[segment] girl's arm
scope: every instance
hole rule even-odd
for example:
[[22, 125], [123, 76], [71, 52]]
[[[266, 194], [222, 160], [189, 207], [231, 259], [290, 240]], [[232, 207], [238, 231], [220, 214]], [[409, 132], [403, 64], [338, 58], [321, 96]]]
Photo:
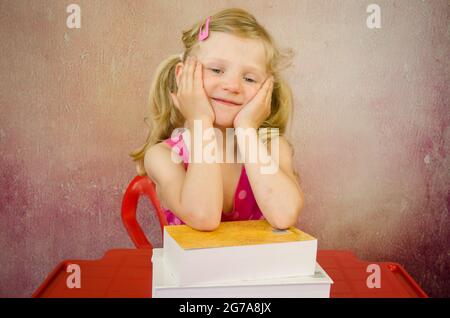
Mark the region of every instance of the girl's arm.
[[202, 132], [194, 130], [194, 120], [187, 120], [187, 127], [190, 132], [190, 142], [191, 148], [189, 152], [190, 156], [190, 160], [180, 197], [181, 204], [189, 211], [195, 211], [195, 215], [205, 224], [206, 230], [215, 230], [220, 224], [223, 205], [223, 185], [220, 164], [216, 162], [206, 163], [203, 158], [202, 162], [195, 163], [194, 152], [202, 152], [205, 147], [213, 142], [217, 145], [216, 136], [212, 136], [213, 140], [202, 140], [200, 149], [193, 148], [195, 139], [194, 133], [200, 133], [202, 137], [207, 129], [212, 130], [213, 125], [210, 119], [196, 119], [197, 123], [201, 122]]
[[[280, 229], [286, 229], [296, 224], [301, 210], [304, 204], [304, 196], [296, 178], [293, 167], [293, 155], [290, 147], [284, 137], [276, 137], [279, 144], [279, 161], [277, 162], [277, 156], [272, 156], [273, 150], [270, 153], [266, 146], [259, 138], [255, 129], [247, 129], [245, 133], [242, 131], [237, 130], [237, 143], [241, 154], [246, 154], [245, 163], [245, 168], [256, 200], [263, 214], [269, 223], [274, 227]], [[271, 173], [265, 174], [261, 173], [263, 167], [269, 166], [260, 162], [252, 163], [248, 162], [249, 147], [251, 143], [255, 143], [265, 163], [269, 160], [275, 160], [271, 163], [278, 169], [272, 169]], [[276, 147], [276, 142], [272, 144]]]
[[[188, 225], [195, 229], [208, 231], [216, 229], [220, 225], [223, 202], [223, 189], [220, 165], [216, 163], [208, 163], [204, 162], [198, 163], [193, 162], [194, 152], [203, 152], [204, 145], [213, 142], [217, 142], [214, 134], [214, 140], [210, 141], [199, 138], [202, 144], [199, 150], [192, 146], [190, 151], [191, 159], [186, 173], [181, 165], [171, 161], [171, 151], [167, 149], [160, 157], [147, 153], [145, 158], [146, 170], [160, 189], [161, 196], [166, 203], [166, 206]], [[185, 118], [187, 126], [190, 132], [191, 145], [194, 145], [194, 122], [198, 121], [202, 123], [202, 131], [195, 132], [203, 135], [206, 129], [212, 129], [215, 116], [203, 87], [203, 77], [202, 65], [192, 57], [187, 57], [186, 62], [177, 64], [176, 71], [177, 93], [170, 93], [174, 104]]]
[[[160, 201], [187, 225], [197, 230], [204, 231], [211, 231], [215, 229], [220, 225], [223, 202], [223, 195], [221, 171], [220, 167], [218, 163], [189, 163], [187, 171], [185, 171], [182, 163], [178, 163], [172, 162], [171, 155], [171, 150], [161, 144], [157, 144], [149, 149], [145, 156], [144, 162], [147, 173], [156, 185]], [[213, 126], [209, 120], [202, 120], [203, 130]], [[188, 128], [193, 132], [193, 123], [188, 123]], [[193, 145], [193, 134], [191, 132], [191, 145]]]

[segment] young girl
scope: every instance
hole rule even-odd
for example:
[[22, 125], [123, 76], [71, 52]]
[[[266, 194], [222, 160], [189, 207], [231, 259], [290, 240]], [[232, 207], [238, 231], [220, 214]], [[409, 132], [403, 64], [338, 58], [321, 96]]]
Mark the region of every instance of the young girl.
[[[285, 229], [296, 224], [304, 202], [303, 195], [293, 163], [293, 150], [284, 135], [291, 112], [292, 98], [290, 89], [280, 76], [281, 64], [285, 56], [276, 47], [271, 37], [252, 15], [241, 9], [226, 9], [204, 19], [183, 34], [182, 39], [186, 50], [181, 56], [175, 55], [162, 62], [158, 68], [150, 92], [151, 127], [145, 146], [130, 154], [138, 164], [138, 175], [147, 175], [154, 181], [160, 202], [169, 224], [186, 224], [197, 230], [208, 231], [216, 229], [221, 221], [265, 219], [275, 228]], [[199, 162], [192, 160], [196, 151], [201, 151], [207, 144], [203, 139], [200, 149], [194, 148], [194, 134], [203, 133], [212, 128], [218, 129], [225, 135], [229, 135], [230, 128], [234, 128], [233, 145], [226, 141], [220, 145], [215, 134], [209, 141], [221, 150], [231, 146], [234, 155], [248, 153], [250, 141], [256, 143], [261, 151], [279, 166], [277, 171], [269, 174], [261, 173], [262, 162], [250, 162], [246, 156], [243, 163]], [[259, 134], [262, 128], [278, 130], [277, 136]], [[273, 158], [271, 146], [276, 139], [278, 158]], [[238, 128], [250, 130], [244, 137]], [[173, 161], [173, 150], [181, 161]], [[222, 151], [219, 156], [223, 156], [226, 151]]]

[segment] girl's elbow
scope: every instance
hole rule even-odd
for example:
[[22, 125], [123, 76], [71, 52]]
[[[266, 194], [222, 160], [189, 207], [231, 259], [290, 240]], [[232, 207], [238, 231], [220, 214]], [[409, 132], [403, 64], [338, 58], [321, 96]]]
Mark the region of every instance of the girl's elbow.
[[302, 208], [302, 204], [300, 204], [289, 210], [285, 210], [285, 211], [284, 215], [274, 219], [271, 225], [275, 228], [280, 230], [284, 230], [294, 226], [297, 224], [300, 214], [300, 212]]
[[278, 220], [274, 222], [273, 227], [280, 230], [285, 230], [290, 228], [296, 225], [297, 223], [297, 219], [289, 218], [289, 219], [287, 218], [283, 220]]
[[191, 221], [189, 225], [194, 229], [200, 231], [214, 231], [220, 226], [221, 218], [216, 217], [216, 213], [211, 213], [211, 211], [208, 212], [210, 213], [203, 213], [201, 212], [191, 219]]
[[195, 230], [200, 231], [208, 232], [216, 230], [219, 226], [221, 224], [216, 222], [212, 222], [209, 220], [201, 220], [195, 219], [197, 220], [191, 220], [190, 222], [186, 222], [186, 224], [190, 227]]

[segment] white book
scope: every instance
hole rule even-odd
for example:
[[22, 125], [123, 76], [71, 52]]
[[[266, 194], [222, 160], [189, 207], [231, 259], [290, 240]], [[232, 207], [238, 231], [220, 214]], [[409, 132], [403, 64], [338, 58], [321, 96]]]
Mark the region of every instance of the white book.
[[255, 280], [246, 279], [240, 281], [220, 283], [207, 283], [187, 285], [181, 286], [174, 281], [172, 276], [165, 270], [164, 263], [163, 248], [155, 248], [153, 251], [152, 261], [153, 265], [152, 286], [152, 297], [155, 298], [329, 298], [332, 280], [317, 262], [314, 275], [308, 276], [296, 276], [281, 278], [271, 278]]
[[217, 230], [210, 232], [197, 231], [185, 225], [177, 226], [168, 226], [164, 228], [164, 268], [178, 286], [188, 286], [209, 283], [220, 283], [224, 282], [298, 276], [310, 276], [315, 274], [317, 247], [317, 239], [293, 227], [283, 231], [273, 229], [266, 220], [251, 221], [222, 222]]

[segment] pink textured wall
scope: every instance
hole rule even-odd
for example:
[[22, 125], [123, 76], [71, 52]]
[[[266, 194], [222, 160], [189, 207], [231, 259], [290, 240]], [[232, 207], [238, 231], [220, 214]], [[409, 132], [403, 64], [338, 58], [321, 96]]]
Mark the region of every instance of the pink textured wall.
[[[449, 62], [450, 50], [448, 26], [450, 10], [447, 0], [344, 1], [214, 1], [117, 1], [0, 1], [0, 101], [1, 105], [0, 128], [0, 297], [30, 296], [56, 264], [65, 259], [98, 259], [110, 248], [133, 247], [121, 223], [120, 210], [122, 195], [136, 170], [126, 154], [143, 143], [147, 132], [143, 119], [147, 114], [146, 99], [152, 74], [160, 61], [167, 55], [182, 52], [181, 31], [199, 19], [224, 7], [237, 6], [249, 10], [266, 26], [282, 47], [293, 47], [297, 52], [293, 66], [284, 73], [294, 92], [295, 114], [290, 136], [296, 147], [296, 159], [306, 197], [306, 205], [298, 226], [318, 237], [320, 249], [348, 249], [364, 260], [400, 262], [431, 296], [450, 296], [449, 241], [450, 178], [449, 149], [450, 133], [449, 88]], [[156, 247], [161, 245], [159, 229], [149, 202], [144, 198], [139, 207], [145, 230]], [[382, 29], [372, 30], [366, 27], [366, 6], [374, 2], [381, 6]], [[82, 29], [67, 29], [65, 6], [75, 2], [81, 6]]]

